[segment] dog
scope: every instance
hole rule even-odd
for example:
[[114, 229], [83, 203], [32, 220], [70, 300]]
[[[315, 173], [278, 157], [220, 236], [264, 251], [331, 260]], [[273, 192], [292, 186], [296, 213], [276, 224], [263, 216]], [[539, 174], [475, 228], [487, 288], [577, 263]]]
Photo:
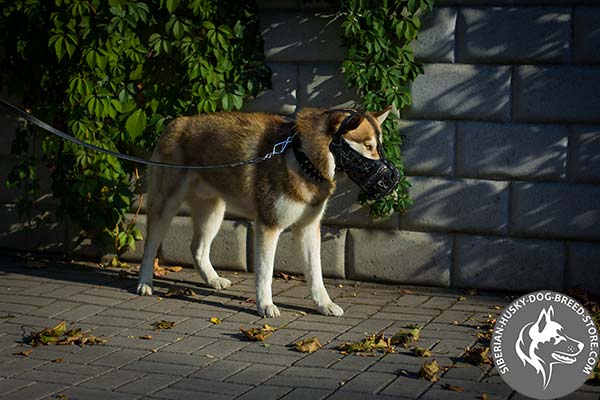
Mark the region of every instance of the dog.
[[[320, 223], [328, 200], [335, 190], [335, 169], [343, 164], [350, 177], [365, 190], [388, 194], [398, 183], [397, 173], [385, 158], [381, 144], [381, 125], [390, 114], [391, 106], [380, 112], [359, 112], [355, 110], [332, 110], [309, 108], [299, 111], [294, 122], [275, 114], [234, 112], [203, 114], [176, 118], [167, 127], [155, 146], [151, 160], [184, 165], [210, 165], [231, 163], [260, 157], [272, 151], [275, 145], [293, 141], [283, 153], [259, 162], [242, 166], [200, 170], [150, 167], [148, 184], [147, 233], [136, 293], [143, 295], [152, 295], [153, 264], [158, 249], [171, 221], [185, 200], [190, 206], [194, 232], [191, 247], [196, 269], [207, 285], [215, 289], [227, 289], [232, 283], [217, 274], [210, 261], [210, 246], [220, 227], [226, 210], [255, 222], [254, 264], [256, 287], [256, 303], [258, 314], [264, 317], [278, 317], [280, 312], [273, 302], [271, 290], [274, 258], [278, 239], [283, 230], [290, 228], [301, 247], [305, 269], [305, 274], [316, 309], [323, 315], [341, 316], [344, 310], [332, 301], [323, 283], [320, 255]], [[359, 168], [350, 168], [358, 163]]]
[[521, 330], [515, 346], [516, 353], [523, 363], [524, 366], [528, 364], [536, 370], [536, 372], [542, 374], [543, 386], [544, 391], [550, 382], [554, 365], [559, 364], [572, 364], [576, 362], [576, 357], [580, 354], [584, 347], [583, 343], [569, 336], [564, 333], [565, 329], [560, 323], [554, 320], [554, 308], [551, 306], [546, 309], [542, 309], [537, 321], [526, 324]]

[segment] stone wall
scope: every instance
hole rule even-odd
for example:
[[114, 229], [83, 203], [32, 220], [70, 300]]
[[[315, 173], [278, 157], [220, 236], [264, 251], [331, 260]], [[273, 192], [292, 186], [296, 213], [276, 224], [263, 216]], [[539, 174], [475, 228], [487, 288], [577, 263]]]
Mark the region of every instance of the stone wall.
[[[323, 229], [323, 268], [327, 276], [344, 278], [456, 287], [509, 290], [563, 289], [577, 285], [600, 293], [600, 4], [591, 0], [441, 0], [424, 22], [424, 29], [414, 47], [417, 57], [425, 63], [425, 72], [412, 86], [414, 105], [402, 113], [402, 131], [406, 137], [404, 154], [414, 205], [405, 216], [374, 222], [354, 201], [358, 190], [342, 176], [338, 191], [331, 200]], [[339, 42], [339, 20], [320, 2], [304, 5], [292, 0], [273, 1], [262, 0], [260, 16], [268, 62], [273, 71], [273, 89], [246, 105], [246, 110], [290, 114], [303, 107], [353, 106], [358, 96], [346, 87], [339, 67], [345, 53]], [[76, 248], [81, 255], [97, 255], [98, 251], [85, 243], [74, 246], [70, 229], [51, 221], [54, 243], [49, 244], [35, 228], [28, 234], [19, 233], [10, 191], [1, 188], [3, 246], [61, 250]], [[243, 270], [252, 269], [253, 223], [229, 216], [212, 249], [216, 267]], [[185, 207], [172, 225], [163, 246], [167, 262], [192, 264], [190, 249], [191, 224]], [[275, 269], [291, 272], [303, 272], [290, 232], [282, 235]], [[3, 175], [7, 167], [8, 135], [2, 135], [0, 166]], [[140, 246], [127, 256], [137, 261], [142, 254]], [[139, 226], [146, 227], [143, 215]], [[37, 206], [42, 213], [47, 204]]]

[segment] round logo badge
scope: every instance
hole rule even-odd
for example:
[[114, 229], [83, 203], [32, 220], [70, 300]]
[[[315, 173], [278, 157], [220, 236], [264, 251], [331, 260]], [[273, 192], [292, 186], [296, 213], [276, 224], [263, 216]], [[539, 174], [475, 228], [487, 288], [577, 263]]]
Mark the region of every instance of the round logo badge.
[[520, 393], [535, 399], [551, 399], [566, 396], [581, 387], [597, 363], [599, 351], [598, 331], [592, 319], [585, 308], [574, 299], [564, 294], [550, 291], [539, 291], [522, 296], [509, 305], [497, 319], [493, 332], [491, 344], [491, 351], [497, 370], [507, 384]]

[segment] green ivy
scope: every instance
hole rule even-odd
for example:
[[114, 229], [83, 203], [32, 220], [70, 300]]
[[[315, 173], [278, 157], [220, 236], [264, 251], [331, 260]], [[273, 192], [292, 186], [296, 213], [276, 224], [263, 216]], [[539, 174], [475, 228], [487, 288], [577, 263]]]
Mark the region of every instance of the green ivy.
[[[11, 80], [5, 83], [11, 92], [22, 93], [25, 106], [35, 115], [87, 142], [108, 149], [147, 157], [161, 132], [169, 121], [179, 115], [240, 109], [246, 96], [255, 96], [270, 85], [270, 72], [264, 62], [263, 44], [253, 2], [229, 0], [62, 0], [0, 0], [0, 46], [6, 53], [2, 69], [11, 73]], [[52, 180], [52, 191], [59, 200], [58, 215], [75, 221], [87, 236], [120, 254], [141, 238], [141, 233], [124, 217], [131, 208], [134, 195], [131, 182], [138, 172], [133, 164], [121, 162], [112, 156], [91, 152], [38, 130], [20, 129], [11, 149], [18, 159], [8, 178], [8, 184], [22, 189], [21, 209], [29, 208], [38, 185], [36, 158], [30, 155], [35, 138], [39, 139]]]
[[[411, 104], [409, 85], [417, 76], [423, 72], [422, 67], [415, 59], [410, 43], [416, 39], [421, 26], [421, 16], [433, 8], [433, 0], [338, 0], [333, 2], [344, 18], [342, 24], [342, 40], [348, 51], [342, 66], [348, 86], [356, 88], [363, 101], [363, 109], [371, 111], [381, 110], [392, 104], [399, 110]], [[382, 128], [384, 148], [388, 157], [398, 168], [402, 176], [398, 188], [386, 198], [376, 201], [369, 201], [363, 194], [359, 198], [360, 203], [370, 205], [370, 215], [375, 218], [387, 218], [395, 212], [404, 212], [411, 204], [408, 192], [410, 185], [405, 176], [400, 150], [402, 139], [396, 118], [389, 118]]]

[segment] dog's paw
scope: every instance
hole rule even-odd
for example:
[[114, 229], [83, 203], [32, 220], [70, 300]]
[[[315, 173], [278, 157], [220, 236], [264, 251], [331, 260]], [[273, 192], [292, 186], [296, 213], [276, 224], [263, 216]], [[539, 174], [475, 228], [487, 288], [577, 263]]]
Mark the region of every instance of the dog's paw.
[[329, 316], [334, 316], [338, 317], [343, 315], [344, 313], [343, 309], [339, 306], [333, 302], [329, 302], [331, 303], [321, 306], [317, 306], [317, 309], [321, 314]]
[[258, 314], [262, 317], [271, 318], [279, 317], [281, 315], [279, 310], [278, 307], [273, 304], [269, 304], [262, 307], [257, 307]]
[[219, 290], [228, 288], [232, 285], [231, 281], [225, 278], [218, 277], [214, 279], [213, 279], [208, 282], [208, 285], [212, 288]]
[[144, 283], [139, 283], [137, 287], [137, 293], [138, 295], [147, 296], [151, 296], [153, 292], [153, 289], [151, 285]]

